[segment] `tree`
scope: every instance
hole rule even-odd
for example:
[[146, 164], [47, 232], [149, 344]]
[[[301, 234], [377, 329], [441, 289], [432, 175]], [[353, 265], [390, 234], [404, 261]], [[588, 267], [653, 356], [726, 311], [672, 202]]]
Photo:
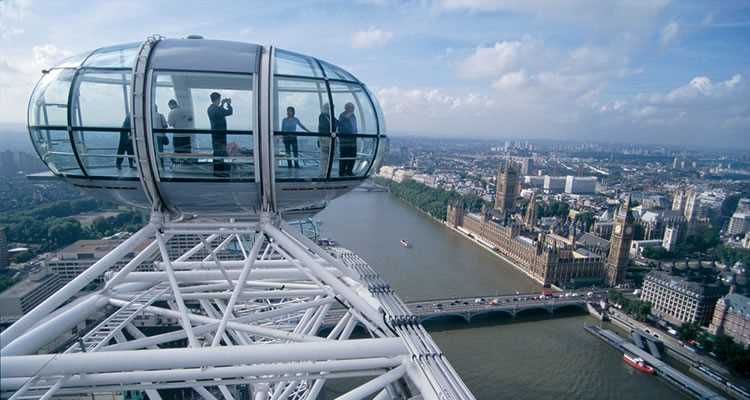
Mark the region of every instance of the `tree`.
[[68, 245], [80, 239], [83, 231], [79, 222], [71, 219], [56, 219], [49, 225], [47, 233], [50, 243], [50, 245], [56, 248]]
[[700, 328], [699, 324], [695, 323], [683, 323], [677, 330], [678, 336], [681, 340], [686, 341], [693, 340], [698, 338], [698, 333], [700, 332]]

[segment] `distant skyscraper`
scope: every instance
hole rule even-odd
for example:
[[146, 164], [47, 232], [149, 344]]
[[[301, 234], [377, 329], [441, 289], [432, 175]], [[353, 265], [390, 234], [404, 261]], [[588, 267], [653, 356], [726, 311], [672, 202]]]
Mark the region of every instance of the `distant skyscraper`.
[[695, 222], [698, 218], [702, 217], [702, 213], [700, 200], [697, 192], [693, 188], [687, 192], [686, 197], [685, 205], [684, 214], [689, 223]]
[[10, 264], [8, 248], [7, 237], [4, 228], [0, 228], [0, 268], [7, 268]]
[[614, 218], [614, 227], [610, 241], [610, 249], [606, 263], [607, 277], [607, 281], [610, 286], [614, 286], [623, 282], [626, 274], [628, 263], [628, 255], [634, 233], [634, 218], [629, 211], [630, 205], [630, 196], [623, 202]]
[[496, 185], [495, 208], [500, 215], [507, 215], [513, 210], [516, 197], [518, 193], [519, 176], [517, 170], [512, 161], [507, 160], [504, 166], [498, 170]]
[[686, 193], [684, 189], [678, 189], [674, 194], [674, 196], [672, 206], [672, 210], [676, 210], [682, 212], [684, 212], [685, 208], [686, 198]]

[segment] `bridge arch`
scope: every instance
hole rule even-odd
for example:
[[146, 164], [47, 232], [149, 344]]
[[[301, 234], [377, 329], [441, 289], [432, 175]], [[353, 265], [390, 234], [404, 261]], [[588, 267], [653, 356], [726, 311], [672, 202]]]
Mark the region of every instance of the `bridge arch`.
[[467, 313], [457, 312], [448, 312], [446, 313], [433, 314], [422, 316], [419, 321], [424, 324], [429, 321], [435, 323], [443, 322], [462, 321], [467, 323], [471, 321]]
[[563, 311], [568, 311], [572, 310], [581, 311], [587, 311], [586, 305], [583, 303], [569, 303], [567, 304], [557, 305], [553, 307], [554, 312]]
[[536, 305], [520, 308], [515, 311], [515, 316], [530, 316], [537, 315], [545, 313], [554, 314], [554, 309], [548, 305], [540, 304], [541, 305]]
[[470, 322], [476, 318], [483, 318], [489, 320], [493, 319], [501, 315], [504, 315], [510, 317], [514, 317], [514, 312], [510, 309], [487, 309], [485, 310], [479, 310], [471, 313], [469, 318]]

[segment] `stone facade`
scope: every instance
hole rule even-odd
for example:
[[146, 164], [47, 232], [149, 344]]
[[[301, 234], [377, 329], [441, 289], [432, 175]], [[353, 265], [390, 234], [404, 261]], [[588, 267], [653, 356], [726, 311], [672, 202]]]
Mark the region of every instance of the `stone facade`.
[[709, 330], [713, 335], [724, 334], [733, 338], [736, 342], [746, 346], [750, 345], [750, 298], [737, 294], [732, 293], [719, 299], [716, 304]]
[[519, 174], [514, 162], [508, 160], [506, 165], [499, 169], [496, 182], [495, 208], [500, 215], [506, 215], [513, 211], [516, 198], [519, 192]]
[[456, 228], [460, 228], [467, 233], [491, 246], [497, 252], [510, 260], [532, 278], [544, 285], [568, 286], [601, 284], [604, 276], [603, 260], [602, 256], [577, 246], [573, 240], [556, 235], [539, 234], [532, 238], [529, 231], [524, 231], [520, 225], [514, 224], [505, 225], [492, 218], [488, 213], [467, 213], [459, 206], [449, 205], [448, 210], [448, 224]]
[[624, 282], [629, 262], [629, 252], [634, 234], [634, 218], [629, 210], [630, 204], [630, 198], [628, 198], [620, 208], [615, 216], [614, 223], [614, 228], [610, 240], [610, 248], [606, 262], [607, 282], [609, 286], [615, 286]]

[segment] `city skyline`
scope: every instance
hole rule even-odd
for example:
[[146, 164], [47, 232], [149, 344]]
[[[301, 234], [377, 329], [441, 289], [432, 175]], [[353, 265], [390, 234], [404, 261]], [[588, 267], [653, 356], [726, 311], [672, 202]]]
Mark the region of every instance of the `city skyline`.
[[[75, 10], [69, 4], [10, 0], [0, 4], [0, 88], [0, 123], [23, 124], [26, 102], [41, 69], [53, 65], [61, 58], [106, 45], [140, 40], [154, 32], [173, 38], [197, 33], [209, 38], [271, 44], [303, 53], [313, 53], [350, 70], [369, 85], [384, 107], [390, 133], [450, 137], [465, 135], [486, 139], [505, 137], [612, 142], [709, 145], [717, 147], [747, 147], [745, 135], [750, 124], [748, 43], [750, 20], [748, 9], [722, 1], [717, 4], [657, 2], [600, 4], [586, 1], [540, 5], [534, 2], [484, 1], [389, 2], [385, 1], [287, 3], [246, 7], [223, 6], [220, 10], [201, 4], [161, 3], [157, 9], [139, 2], [78, 3]], [[364, 24], [361, 15], [369, 15]]]

